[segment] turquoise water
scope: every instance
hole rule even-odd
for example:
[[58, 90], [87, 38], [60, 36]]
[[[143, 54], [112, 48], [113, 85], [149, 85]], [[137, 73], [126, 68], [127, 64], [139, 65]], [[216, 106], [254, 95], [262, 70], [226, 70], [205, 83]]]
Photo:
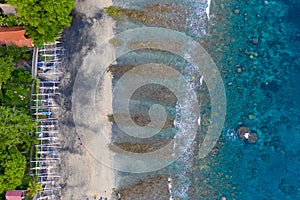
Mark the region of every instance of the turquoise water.
[[[169, 174], [173, 181], [172, 196], [176, 199], [220, 199], [222, 195], [228, 199], [283, 200], [287, 199], [300, 200], [300, 119], [300, 91], [300, 2], [296, 0], [285, 1], [281, 0], [267, 1], [241, 1], [237, 0], [225, 1], [212, 1], [210, 21], [206, 21], [205, 10], [206, 2], [188, 0], [168, 1], [159, 0], [150, 2], [145, 0], [127, 1], [121, 1], [115, 0], [114, 5], [132, 9], [144, 9], [145, 6], [154, 5], [158, 3], [181, 7], [180, 12], [185, 11], [185, 21], [183, 29], [177, 28], [202, 44], [214, 59], [221, 73], [226, 88], [227, 100], [227, 114], [222, 134], [216, 146], [218, 153], [209, 155], [203, 159], [198, 159], [195, 152], [197, 148], [188, 152], [178, 161], [167, 168], [155, 173]], [[259, 140], [254, 144], [250, 144], [239, 139], [236, 134], [236, 129], [243, 124], [258, 132]], [[138, 27], [146, 25], [128, 20], [117, 22], [116, 32], [120, 32], [129, 28]], [[188, 74], [192, 69], [191, 65], [182, 65], [176, 61], [179, 72]], [[172, 59], [165, 55], [160, 55], [158, 60], [172, 65]], [[161, 134], [170, 137], [176, 133], [176, 126]], [[118, 63], [127, 62], [132, 63], [130, 56], [120, 59]], [[174, 119], [174, 105], [170, 103], [170, 118]], [[139, 59], [135, 59], [135, 64], [147, 60], [141, 53]], [[167, 17], [177, 18], [176, 12]], [[156, 55], [151, 55], [148, 60], [154, 59]], [[175, 31], [177, 26], [173, 25]]]
[[[229, 35], [236, 39], [229, 44], [230, 53], [226, 54], [221, 62], [227, 66], [225, 82], [232, 81], [233, 85], [227, 87], [228, 101], [228, 113], [223, 136], [224, 145], [221, 149], [220, 154], [219, 167], [215, 167], [216, 171], [221, 170], [231, 177], [229, 182], [235, 187], [234, 193], [237, 199], [300, 199], [299, 156], [300, 145], [299, 112], [299, 46], [300, 42], [298, 37], [299, 31], [299, 2], [271, 1], [267, 3], [250, 1], [242, 3], [237, 1], [232, 3], [232, 8], [239, 7], [240, 14], [231, 16], [232, 25]], [[226, 135], [229, 128], [236, 128], [239, 121], [258, 131], [260, 140], [254, 145], [246, 144], [242, 141], [229, 139]], [[258, 58], [251, 58], [245, 51], [253, 51], [258, 53]], [[237, 65], [242, 66], [245, 70], [240, 73], [236, 72]], [[259, 42], [254, 44], [251, 37], [257, 37]], [[252, 120], [248, 119], [250, 114], [256, 117]]]

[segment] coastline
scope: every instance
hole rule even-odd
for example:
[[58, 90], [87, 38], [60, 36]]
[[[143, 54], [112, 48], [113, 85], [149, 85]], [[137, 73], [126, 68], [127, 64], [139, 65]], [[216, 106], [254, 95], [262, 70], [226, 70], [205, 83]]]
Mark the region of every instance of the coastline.
[[[209, 51], [220, 68], [226, 85], [229, 97], [228, 102], [229, 113], [242, 113], [237, 115], [228, 115], [224, 130], [233, 130], [233, 137], [235, 133], [235, 128], [240, 123], [245, 123], [259, 130], [260, 138], [257, 144], [251, 146], [224, 133], [221, 137], [214, 151], [204, 160], [195, 159], [192, 171], [186, 174], [187, 181], [182, 183], [176, 182], [177, 177], [171, 177], [174, 181], [172, 192], [178, 190], [176, 183], [186, 188], [187, 183], [191, 185], [188, 191], [190, 199], [203, 198], [207, 199], [232, 198], [250, 198], [252, 194], [257, 194], [251, 188], [245, 189], [250, 180], [255, 180], [250, 184], [261, 185], [267, 181], [257, 170], [256, 166], [247, 165], [250, 163], [259, 163], [264, 166], [264, 154], [275, 153], [262, 146], [264, 144], [277, 150], [275, 159], [282, 159], [286, 147], [279, 147], [270, 140], [276, 135], [275, 125], [276, 119], [270, 123], [267, 114], [273, 111], [265, 106], [263, 97], [268, 94], [267, 98], [280, 104], [280, 100], [276, 98], [277, 94], [285, 94], [271, 90], [278, 87], [276, 83], [284, 80], [283, 76], [277, 77], [272, 83], [277, 87], [266, 86], [266, 80], [274, 79], [265, 75], [268, 73], [262, 73], [261, 69], [267, 69], [261, 65], [254, 66], [253, 63], [269, 63], [272, 52], [276, 52], [280, 46], [269, 46], [268, 42], [272, 41], [271, 34], [272, 30], [265, 29], [260, 33], [252, 32], [252, 21], [257, 20], [261, 22], [261, 27], [265, 27], [266, 22], [260, 19], [269, 16], [263, 12], [258, 16], [250, 8], [244, 9], [246, 3], [226, 1], [224, 4], [212, 2], [208, 38], [201, 42]], [[65, 178], [69, 179], [69, 174], [72, 180], [64, 181], [68, 184], [63, 188], [64, 194], [63, 199], [85, 199], [100, 195], [98, 188], [100, 184], [99, 174], [107, 169], [98, 169], [98, 163], [92, 162], [93, 158], [85, 148], [77, 147], [81, 140], [77, 139], [77, 134], [74, 127], [73, 133], [66, 131], [66, 137], [72, 136], [73, 148], [69, 150], [72, 154], [65, 162]], [[118, 185], [111, 184], [117, 189], [122, 198], [144, 194], [144, 190], [132, 190], [137, 184], [137, 189], [143, 185], [150, 188], [154, 186], [145, 184], [146, 178], [142, 177], [142, 181], [138, 184], [134, 177], [128, 176], [121, 179], [118, 174]], [[106, 30], [92, 32], [93, 38], [84, 39], [80, 38], [84, 43], [78, 46], [83, 51], [78, 54], [82, 59], [97, 47], [97, 41], [92, 39], [101, 39], [96, 33], [107, 34], [107, 27]], [[95, 31], [96, 27], [93, 17], [97, 15], [96, 6], [89, 5], [85, 9], [83, 1], [78, 9], [85, 19], [88, 28]], [[275, 5], [257, 5], [260, 11], [268, 10]], [[250, 167], [242, 176], [236, 172], [238, 168], [245, 168], [245, 166]], [[235, 104], [242, 96], [246, 96], [248, 101]], [[258, 56], [249, 55], [247, 49], [254, 49]], [[270, 64], [269, 74], [273, 74], [271, 67], [277, 70], [278, 66]], [[261, 186], [261, 196], [269, 192]], [[115, 174], [109, 172], [108, 177], [116, 180]], [[80, 173], [94, 177], [83, 179]], [[261, 171], [267, 177], [274, 174], [269, 172]], [[74, 68], [84, 65], [84, 60], [81, 64], [74, 63]], [[76, 165], [79, 161], [83, 166], [78, 170]], [[126, 182], [123, 188], [119, 186], [121, 181]], [[108, 195], [106, 191], [102, 189], [101, 195]], [[284, 124], [282, 133], [288, 132]], [[294, 180], [287, 180], [287, 187]], [[239, 159], [240, 153], [243, 154], [243, 160]], [[128, 180], [132, 180], [132, 185], [128, 185]], [[254, 106], [259, 110], [253, 113]], [[273, 190], [280, 194], [281, 189]], [[108, 81], [111, 77], [107, 76], [104, 80]], [[258, 91], [247, 90], [252, 87]], [[266, 45], [269, 50], [263, 50]], [[74, 72], [72, 77], [76, 77], [76, 72]], [[262, 160], [252, 160], [257, 157]], [[248, 18], [243, 14], [247, 12]], [[286, 174], [281, 176], [289, 178]], [[101, 94], [106, 94], [101, 89]], [[109, 109], [104, 112], [109, 114]], [[102, 25], [97, 29], [103, 29]], [[281, 42], [286, 41], [282, 37]], [[288, 62], [282, 62], [287, 66]], [[75, 190], [83, 190], [81, 193]], [[82, 31], [87, 29], [83, 26]], [[276, 183], [280, 184], [278, 178]], [[258, 77], [256, 73], [261, 73]], [[105, 187], [110, 184], [105, 183]], [[77, 56], [74, 52], [73, 57]], [[85, 13], [86, 9], [90, 11]], [[81, 34], [85, 36], [90, 34]], [[111, 133], [108, 130], [104, 132]], [[164, 189], [162, 187], [156, 190]], [[277, 160], [269, 160], [273, 162]]]
[[[105, 141], [100, 137], [90, 137], [92, 133], [87, 130], [82, 131], [80, 125], [76, 126], [76, 116], [74, 116], [74, 108], [78, 105], [72, 100], [73, 96], [74, 84], [76, 80], [79, 69], [83, 69], [102, 66], [104, 72], [106, 64], [109, 60], [101, 59], [102, 63], [99, 63], [99, 59], [90, 60], [90, 56], [99, 49], [99, 45], [113, 36], [113, 31], [114, 21], [106, 16], [102, 16], [101, 9], [112, 4], [112, 0], [99, 1], [90, 0], [86, 1], [77, 1], [72, 15], [75, 15], [74, 24], [64, 34], [66, 53], [65, 64], [66, 71], [62, 86], [63, 90], [63, 95], [61, 102], [63, 109], [61, 124], [63, 147], [61, 154], [61, 177], [62, 192], [61, 199], [99, 199], [100, 197], [110, 199], [115, 187], [115, 171], [109, 167], [104, 165], [96, 159], [100, 156], [106, 157], [102, 159], [113, 162], [112, 154], [108, 150], [109, 139]], [[97, 116], [93, 119], [100, 123], [102, 133], [108, 138], [111, 138], [111, 122], [108, 122], [107, 115], [112, 113], [112, 106], [107, 102], [112, 102], [112, 78], [110, 74], [105, 73], [101, 81], [101, 98], [96, 108], [100, 110]], [[107, 54], [114, 55], [114, 50], [110, 48], [105, 50]], [[75, 115], [81, 115], [81, 113], [76, 113], [75, 109]]]

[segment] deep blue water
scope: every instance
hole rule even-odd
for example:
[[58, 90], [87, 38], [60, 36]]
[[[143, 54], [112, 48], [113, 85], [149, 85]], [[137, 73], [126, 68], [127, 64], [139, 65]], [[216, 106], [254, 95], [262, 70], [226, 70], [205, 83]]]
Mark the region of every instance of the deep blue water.
[[[129, 1], [120, 1], [116, 0], [113, 4], [128, 8], [141, 9], [145, 6], [153, 5], [157, 3], [166, 4], [182, 5], [186, 12], [186, 20], [184, 32], [205, 46], [214, 59], [222, 75], [227, 94], [227, 115], [222, 134], [216, 147], [220, 150], [216, 156], [212, 154], [203, 159], [198, 159], [195, 153], [188, 151], [182, 159], [162, 171], [164, 173], [168, 172], [175, 181], [172, 195], [178, 199], [219, 199], [224, 195], [227, 199], [256, 200], [291, 200], [300, 199], [300, 80], [300, 2], [296, 0], [282, 1], [284, 0], [260, 1], [247, 0], [243, 1], [235, 0], [228, 1], [212, 0], [211, 18], [207, 23], [204, 11], [206, 2], [198, 2], [190, 0], [167, 1], [159, 0], [150, 2], [145, 0]], [[250, 144], [239, 139], [236, 134], [236, 130], [241, 123], [258, 132], [259, 140], [254, 144]], [[143, 25], [127, 21], [117, 23], [115, 32], [120, 32], [126, 29]], [[180, 68], [181, 72], [190, 71], [192, 66], [186, 65], [185, 69]]]

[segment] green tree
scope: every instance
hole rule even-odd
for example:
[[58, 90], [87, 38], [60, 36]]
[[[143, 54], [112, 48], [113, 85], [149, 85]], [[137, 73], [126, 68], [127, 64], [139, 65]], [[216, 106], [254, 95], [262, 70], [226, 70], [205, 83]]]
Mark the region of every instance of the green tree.
[[28, 193], [27, 194], [29, 198], [27, 199], [32, 199], [37, 192], [42, 190], [43, 189], [41, 185], [42, 184], [37, 183], [37, 181], [33, 180], [29, 183], [29, 186], [27, 190], [28, 190]]
[[14, 69], [13, 57], [11, 56], [2, 56], [4, 57], [0, 57], [0, 85], [1, 87], [2, 83], [7, 81], [11, 76], [11, 74]]
[[13, 62], [17, 62], [21, 59], [28, 59], [32, 56], [31, 55], [28, 51], [28, 48], [26, 47], [18, 48], [20, 47], [9, 45], [11, 46], [0, 46], [0, 56], [9, 56], [13, 57]]
[[0, 46], [0, 86], [10, 78], [15, 66], [15, 62], [19, 61], [21, 59], [26, 59], [30, 58], [30, 55], [27, 50], [29, 49], [26, 47], [21, 48], [14, 46]]
[[65, 27], [69, 26], [71, 22], [70, 12], [74, 6], [74, 0], [62, 0], [58, 1], [54, 0], [6, 0], [11, 5], [16, 6], [17, 10], [17, 14], [26, 30], [26, 32], [30, 37], [34, 39], [34, 44], [41, 45], [45, 42], [52, 42], [59, 36], [63, 29]]
[[11, 80], [7, 81], [9, 82], [23, 84], [27, 84], [31, 86], [32, 81], [32, 77], [30, 72], [22, 68], [18, 68], [14, 70], [11, 74]]
[[26, 164], [26, 158], [20, 153], [16, 147], [6, 148], [3, 146], [1, 146], [0, 151], [1, 154], [0, 159], [0, 194], [8, 190], [12, 190], [16, 188], [18, 186], [22, 184], [22, 179], [24, 175], [24, 172]]
[[14, 146], [21, 145], [23, 146], [23, 149], [29, 149], [31, 144], [32, 140], [31, 136], [28, 133], [35, 131], [36, 123], [31, 120], [31, 116], [14, 108], [7, 107], [1, 106], [0, 109], [0, 136], [1, 140], [0, 142], [0, 146], [4, 146], [9, 148]]
[[30, 115], [22, 113], [22, 112], [13, 108], [0, 106], [0, 111], [0, 170], [0, 194], [8, 190], [14, 189], [22, 184], [22, 177], [23, 179], [26, 163], [26, 157], [21, 154], [20, 150], [24, 151], [29, 151], [33, 138], [27, 133], [33, 132], [37, 124], [30, 119]]
[[0, 14], [0, 25], [3, 26], [13, 26], [22, 25], [22, 22], [18, 19], [20, 18], [15, 17], [14, 15], [2, 16]]

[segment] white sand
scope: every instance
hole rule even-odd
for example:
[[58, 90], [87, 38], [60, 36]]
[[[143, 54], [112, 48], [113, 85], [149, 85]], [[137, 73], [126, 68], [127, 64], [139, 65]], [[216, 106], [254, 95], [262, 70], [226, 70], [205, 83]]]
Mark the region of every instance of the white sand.
[[92, 17], [95, 16], [96, 13], [100, 11], [99, 10], [105, 7], [109, 7], [109, 6], [113, 5], [112, 0], [89, 0], [81, 1], [77, 0], [76, 5], [75, 7], [77, 11], [84, 14], [88, 17]]
[[[108, 148], [111, 136], [111, 128], [112, 124], [108, 122], [107, 115], [112, 113], [112, 77], [107, 72], [101, 80], [102, 85], [101, 98], [97, 106], [100, 111], [94, 120], [101, 126], [101, 130], [108, 139], [106, 143], [102, 137], [95, 137], [87, 131], [86, 133], [79, 133], [83, 146], [77, 145], [81, 142], [78, 139], [73, 145], [70, 139], [66, 138], [65, 145], [67, 148], [69, 144], [71, 150], [75, 145], [79, 152], [68, 152], [63, 155], [64, 162], [62, 165], [62, 184], [66, 184], [62, 191], [62, 195], [61, 199], [70, 200], [68, 199], [80, 200], [88, 198], [91, 199], [103, 197], [111, 198], [111, 194], [116, 184], [115, 181], [115, 171], [99, 162], [99, 157], [103, 158], [103, 160], [108, 160], [113, 161], [112, 154]], [[100, 21], [92, 20], [93, 24], [92, 27], [87, 30], [90, 37], [94, 39], [96, 46], [95, 51], [101, 43], [114, 35], [113, 30], [114, 22], [110, 17], [103, 16]], [[76, 11], [83, 14], [88, 18], [92, 18], [98, 13], [101, 8], [112, 5], [112, 0], [87, 0], [85, 1], [78, 1], [75, 6]], [[90, 66], [99, 67], [99, 59], [90, 59], [83, 58], [83, 62], [81, 68], [85, 68], [89, 69]], [[108, 55], [114, 55], [114, 50], [108, 47], [106, 50]], [[102, 66], [109, 64], [109, 59], [106, 60], [101, 57]], [[64, 133], [64, 135], [68, 135], [71, 137], [76, 137], [73, 131], [69, 133]], [[81, 52], [85, 51], [84, 46]], [[77, 126], [78, 133], [80, 130]]]

